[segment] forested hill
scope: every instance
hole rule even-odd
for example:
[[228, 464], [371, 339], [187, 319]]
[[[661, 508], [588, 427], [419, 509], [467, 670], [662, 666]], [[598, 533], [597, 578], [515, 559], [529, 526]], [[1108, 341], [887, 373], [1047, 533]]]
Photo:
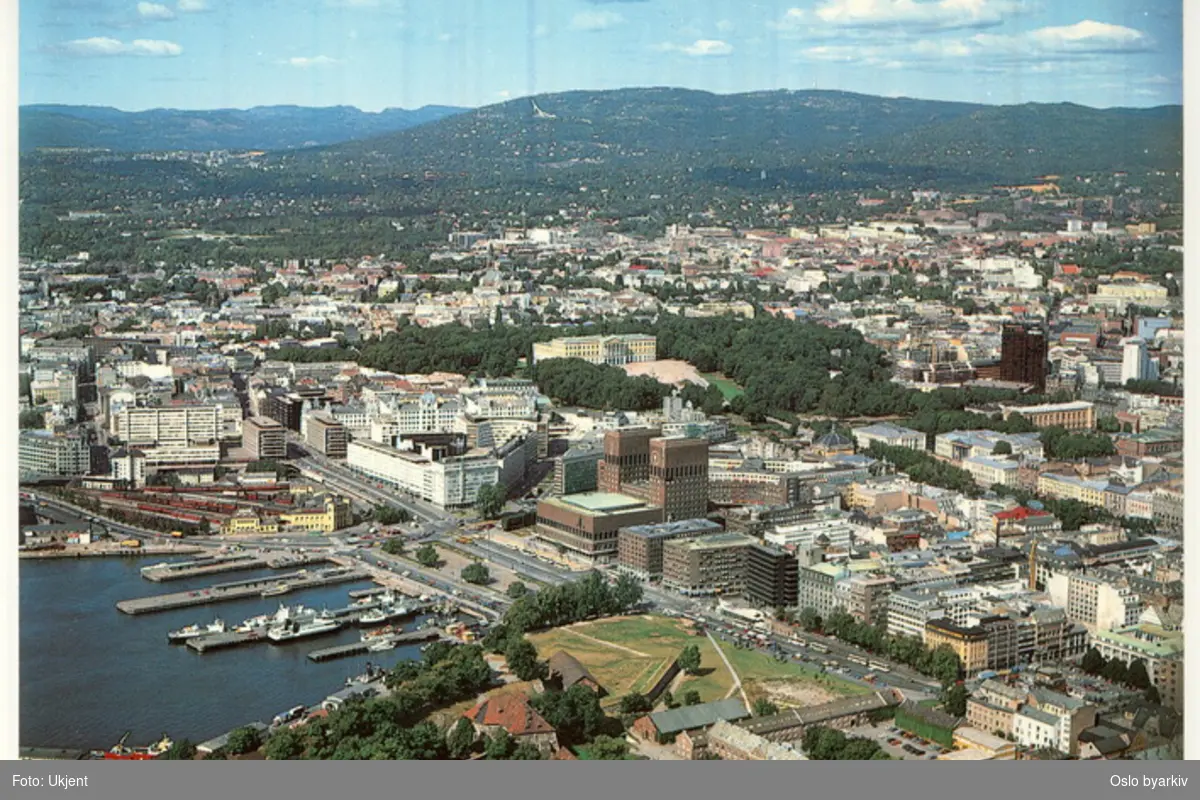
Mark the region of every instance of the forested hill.
[[932, 180], [973, 185], [1031, 180], [1040, 174], [1157, 169], [1175, 171], [1182, 158], [1182, 109], [1178, 105], [1148, 109], [1095, 109], [1071, 104], [996, 106], [871, 96], [829, 91], [781, 91], [726, 95], [679, 89], [656, 88], [566, 92], [507, 101], [390, 135], [280, 156], [282, 162], [312, 168], [321, 165], [333, 172], [366, 166], [382, 172], [436, 171], [480, 182], [557, 179], [622, 170], [651, 171], [667, 176], [682, 171], [688, 178], [721, 183], [819, 189]]
[[207, 150], [240, 149], [280, 150], [298, 147], [331, 144], [398, 131], [461, 112], [461, 107], [427, 106], [412, 110], [391, 108], [375, 113], [344, 106], [317, 108], [290, 106], [263, 106], [243, 110], [229, 109], [195, 111], [164, 109], [130, 112], [107, 107], [60, 105], [27, 105], [20, 108], [20, 148], [24, 153], [39, 147], [102, 148], [120, 151]]

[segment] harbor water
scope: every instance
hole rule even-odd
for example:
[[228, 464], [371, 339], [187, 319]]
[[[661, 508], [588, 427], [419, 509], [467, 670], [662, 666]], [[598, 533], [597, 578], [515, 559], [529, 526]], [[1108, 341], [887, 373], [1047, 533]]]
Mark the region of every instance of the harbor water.
[[348, 591], [373, 586], [370, 580], [300, 591], [273, 598], [255, 598], [136, 616], [123, 614], [114, 607], [118, 600], [205, 587], [219, 582], [275, 574], [271, 569], [154, 584], [142, 578], [139, 571], [142, 565], [158, 562], [153, 558], [87, 558], [20, 561], [20, 742], [23, 747], [108, 748], [129, 730], [131, 744], [143, 745], [165, 734], [198, 743], [255, 720], [269, 723], [273, 716], [299, 704], [314, 705], [344, 685], [346, 678], [363, 673], [368, 663], [389, 667], [404, 659], [421, 657], [419, 644], [316, 664], [306, 657], [311, 650], [357, 641], [361, 630], [355, 627], [286, 644], [258, 643], [199, 655], [182, 644], [167, 644], [167, 632], [195, 623], [206, 624], [219, 617], [231, 626], [251, 617], [276, 611], [281, 602], [335, 610], [351, 604]]

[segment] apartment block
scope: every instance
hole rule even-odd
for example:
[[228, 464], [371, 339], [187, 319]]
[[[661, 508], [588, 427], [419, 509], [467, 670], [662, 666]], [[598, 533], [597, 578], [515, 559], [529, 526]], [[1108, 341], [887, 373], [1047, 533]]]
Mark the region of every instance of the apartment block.
[[345, 458], [347, 454], [348, 438], [346, 428], [331, 415], [327, 412], [311, 412], [307, 415], [306, 430], [306, 443], [327, 457], [337, 459]]
[[277, 460], [286, 458], [287, 452], [286, 430], [284, 426], [271, 418], [261, 416], [247, 418], [242, 425], [242, 447], [249, 452], [255, 460]]
[[794, 608], [798, 601], [798, 582], [799, 564], [794, 554], [780, 548], [755, 543], [747, 550], [745, 558], [745, 597], [756, 604], [770, 608]]
[[620, 571], [642, 580], [656, 581], [661, 579], [663, 570], [663, 548], [665, 543], [677, 539], [686, 539], [721, 532], [721, 524], [707, 519], [691, 519], [619, 528], [617, 541], [618, 553], [618, 566]]
[[746, 552], [757, 540], [739, 534], [719, 533], [692, 539], [667, 541], [663, 548], [663, 586], [690, 596], [741, 593], [745, 585], [745, 572]]

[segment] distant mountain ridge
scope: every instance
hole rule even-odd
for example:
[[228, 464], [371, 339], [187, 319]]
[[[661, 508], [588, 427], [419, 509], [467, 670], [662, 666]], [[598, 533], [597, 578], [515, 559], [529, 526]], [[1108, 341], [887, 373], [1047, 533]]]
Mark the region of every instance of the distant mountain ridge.
[[279, 150], [332, 144], [390, 133], [444, 118], [466, 110], [458, 107], [430, 105], [415, 109], [388, 108], [378, 112], [365, 112], [350, 106], [316, 108], [287, 105], [254, 107], [247, 109], [190, 110], [163, 109], [129, 112], [109, 107], [48, 104], [35, 104], [20, 107], [20, 148], [23, 153], [41, 147], [101, 148], [122, 151], [253, 149]]
[[682, 170], [693, 177], [708, 176], [722, 183], [750, 184], [763, 179], [804, 186], [835, 184], [834, 176], [853, 173], [859, 184], [877, 177], [883, 183], [953, 178], [964, 183], [1028, 179], [1040, 174], [1133, 169], [1178, 169], [1182, 159], [1182, 107], [1096, 109], [1072, 104], [988, 105], [873, 96], [835, 91], [784, 90], [725, 95], [671, 87], [541, 94], [468, 111], [426, 125], [381, 136], [281, 154], [278, 159], [306, 168], [321, 165], [334, 169], [346, 163], [388, 171], [440, 170], [482, 180], [543, 176], [593, 170]]

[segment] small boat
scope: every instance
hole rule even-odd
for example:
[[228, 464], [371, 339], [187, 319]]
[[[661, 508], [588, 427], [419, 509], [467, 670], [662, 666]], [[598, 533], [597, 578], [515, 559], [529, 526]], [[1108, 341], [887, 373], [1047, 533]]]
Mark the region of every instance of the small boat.
[[147, 747], [139, 748], [131, 748], [125, 745], [130, 733], [126, 732], [119, 742], [107, 751], [103, 752], [101, 757], [106, 760], [152, 760], [158, 758], [169, 750], [173, 743], [165, 734], [158, 742]]
[[389, 637], [383, 637], [369, 644], [367, 648], [368, 652], [377, 652], [388, 651], [396, 648], [397, 644], [396, 639]]
[[223, 633], [227, 632], [227, 627], [223, 620], [216, 619], [213, 623], [203, 626], [195, 624], [168, 633], [168, 641], [173, 643], [186, 641], [198, 637], [212, 634]]
[[261, 591], [260, 596], [264, 598], [283, 595], [289, 592], [291, 588], [287, 583], [280, 583], [267, 588]]
[[365, 642], [370, 642], [385, 637], [396, 635], [402, 632], [402, 628], [394, 626], [389, 625], [382, 627], [367, 631], [362, 632], [360, 636], [360, 641]]

